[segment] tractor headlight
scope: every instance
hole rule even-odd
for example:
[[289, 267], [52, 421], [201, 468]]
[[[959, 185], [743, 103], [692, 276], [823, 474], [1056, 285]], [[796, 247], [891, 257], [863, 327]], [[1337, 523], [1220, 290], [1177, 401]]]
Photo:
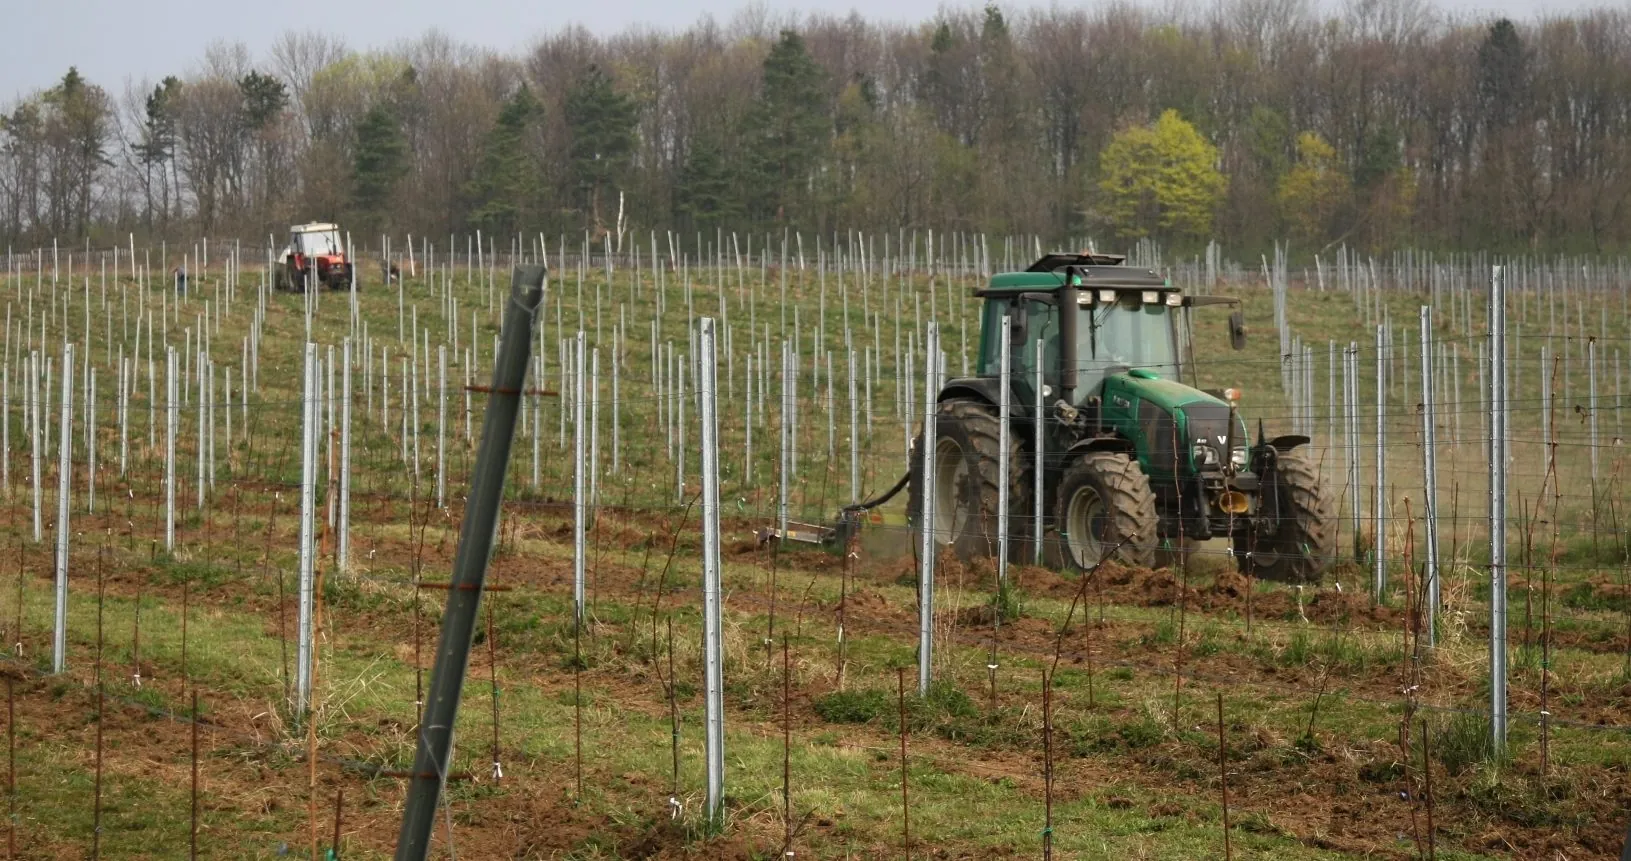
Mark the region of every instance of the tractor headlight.
[[1216, 451], [1211, 447], [1207, 445], [1195, 445], [1192, 450], [1192, 454], [1193, 462], [1198, 466], [1215, 466], [1219, 463]]
[[1230, 460], [1233, 465], [1240, 468], [1244, 468], [1248, 466], [1249, 460], [1249, 453], [1247, 447], [1236, 447], [1231, 451]]

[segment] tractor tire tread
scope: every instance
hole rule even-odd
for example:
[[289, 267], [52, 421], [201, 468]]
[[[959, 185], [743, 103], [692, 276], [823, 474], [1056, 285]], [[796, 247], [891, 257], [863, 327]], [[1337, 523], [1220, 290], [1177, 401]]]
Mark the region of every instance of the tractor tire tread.
[[1295, 450], [1278, 455], [1277, 478], [1286, 493], [1292, 512], [1288, 522], [1281, 524], [1266, 546], [1244, 547], [1249, 553], [1237, 553], [1243, 571], [1259, 578], [1288, 583], [1317, 583], [1334, 557], [1335, 528], [1326, 497], [1322, 492], [1318, 469], [1302, 451]]
[[[1152, 566], [1158, 541], [1158, 517], [1155, 495], [1137, 460], [1121, 453], [1111, 452], [1093, 452], [1082, 457], [1068, 467], [1059, 482], [1060, 494], [1055, 506], [1055, 521], [1063, 523], [1069, 501], [1063, 491], [1075, 484], [1076, 472], [1087, 472], [1095, 476], [1106, 492], [1105, 504], [1114, 519], [1113, 533], [1118, 536], [1131, 536], [1110, 555], [1111, 560], [1125, 565], [1147, 568]], [[1069, 554], [1061, 549], [1061, 561], [1069, 562]]]
[[[977, 493], [979, 512], [965, 520], [963, 534], [955, 536], [947, 543], [960, 558], [967, 559], [995, 555], [997, 551], [998, 463], [1000, 448], [1000, 429], [995, 407], [978, 401], [954, 399], [941, 402], [937, 407], [937, 424], [946, 427], [955, 422], [966, 436], [976, 457], [969, 473], [978, 484]], [[1018, 433], [1010, 437], [1009, 541], [1010, 561], [1019, 561], [1031, 535], [1029, 520], [1024, 514], [1031, 506], [1030, 465]], [[920, 432], [914, 443], [912, 466], [915, 472], [910, 484], [908, 515], [916, 527], [921, 527], [922, 496], [921, 467], [924, 441]]]

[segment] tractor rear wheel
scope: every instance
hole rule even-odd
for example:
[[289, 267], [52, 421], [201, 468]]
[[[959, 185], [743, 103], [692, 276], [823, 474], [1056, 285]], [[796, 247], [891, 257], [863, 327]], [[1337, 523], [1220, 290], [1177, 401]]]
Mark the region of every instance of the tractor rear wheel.
[[[933, 448], [934, 496], [933, 524], [929, 526], [936, 547], [952, 549], [960, 559], [970, 559], [996, 555], [998, 545], [1000, 422], [994, 408], [976, 401], [952, 400], [939, 403], [936, 418], [937, 439]], [[1017, 436], [1011, 432], [1009, 470], [1009, 559], [1014, 562], [1028, 557], [1031, 501], [1029, 464]], [[907, 512], [916, 542], [913, 548], [920, 552], [924, 522], [924, 440], [921, 434], [913, 441]]]
[[1262, 579], [1294, 584], [1317, 583], [1334, 558], [1335, 527], [1326, 498], [1322, 492], [1317, 468], [1302, 451], [1294, 450], [1277, 454], [1272, 476], [1273, 486], [1266, 489], [1265, 504], [1279, 503], [1279, 511], [1266, 511], [1245, 532], [1234, 539], [1235, 553], [1241, 572]]
[[1076, 570], [1088, 570], [1107, 558], [1126, 565], [1144, 567], [1153, 567], [1158, 539], [1158, 521], [1155, 496], [1136, 459], [1118, 452], [1090, 452], [1071, 463], [1060, 479], [1054, 512], [1060, 559], [1064, 566]]

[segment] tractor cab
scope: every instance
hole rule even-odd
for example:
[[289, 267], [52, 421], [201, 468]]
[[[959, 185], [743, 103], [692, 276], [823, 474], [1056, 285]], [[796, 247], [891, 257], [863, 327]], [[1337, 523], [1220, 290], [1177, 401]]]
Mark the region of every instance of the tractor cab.
[[[1099, 396], [1107, 377], [1137, 370], [1143, 378], [1178, 380], [1180, 369], [1177, 310], [1186, 307], [1186, 297], [1151, 270], [1120, 265], [1120, 258], [1107, 255], [1053, 255], [1045, 257], [1025, 272], [997, 274], [987, 288], [975, 294], [986, 299], [981, 325], [981, 375], [999, 374], [1002, 348], [1009, 350], [1014, 382], [1032, 397], [1040, 343], [1045, 398], [1050, 404], [1065, 382], [1071, 382], [1069, 403], [1080, 408]], [[1009, 343], [1001, 345], [1001, 318], [1010, 318]], [[1067, 315], [1061, 307], [1068, 303], [1074, 309]]]
[[289, 241], [280, 253], [275, 273], [275, 286], [280, 289], [302, 292], [315, 283], [334, 289], [342, 289], [354, 286], [354, 268], [346, 253], [346, 246], [339, 227], [332, 223], [308, 223], [291, 227]]
[[342, 245], [337, 226], [333, 224], [310, 224], [297, 226], [292, 229], [289, 246], [297, 253], [310, 258], [333, 257], [342, 254]]

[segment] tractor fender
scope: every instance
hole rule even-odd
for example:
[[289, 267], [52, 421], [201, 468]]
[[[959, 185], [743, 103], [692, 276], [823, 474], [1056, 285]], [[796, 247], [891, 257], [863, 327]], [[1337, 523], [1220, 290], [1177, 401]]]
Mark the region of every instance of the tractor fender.
[[975, 401], [995, 406], [1000, 398], [1000, 380], [974, 377], [951, 379], [942, 388], [937, 397], [937, 402], [961, 400]]
[[1288, 434], [1275, 437], [1268, 441], [1268, 445], [1280, 453], [1288, 452], [1298, 447], [1312, 443], [1308, 435]]
[[1071, 445], [1067, 450], [1068, 454], [1073, 456], [1096, 452], [1115, 452], [1136, 455], [1136, 448], [1133, 442], [1123, 437], [1117, 436], [1103, 436], [1079, 440]]

